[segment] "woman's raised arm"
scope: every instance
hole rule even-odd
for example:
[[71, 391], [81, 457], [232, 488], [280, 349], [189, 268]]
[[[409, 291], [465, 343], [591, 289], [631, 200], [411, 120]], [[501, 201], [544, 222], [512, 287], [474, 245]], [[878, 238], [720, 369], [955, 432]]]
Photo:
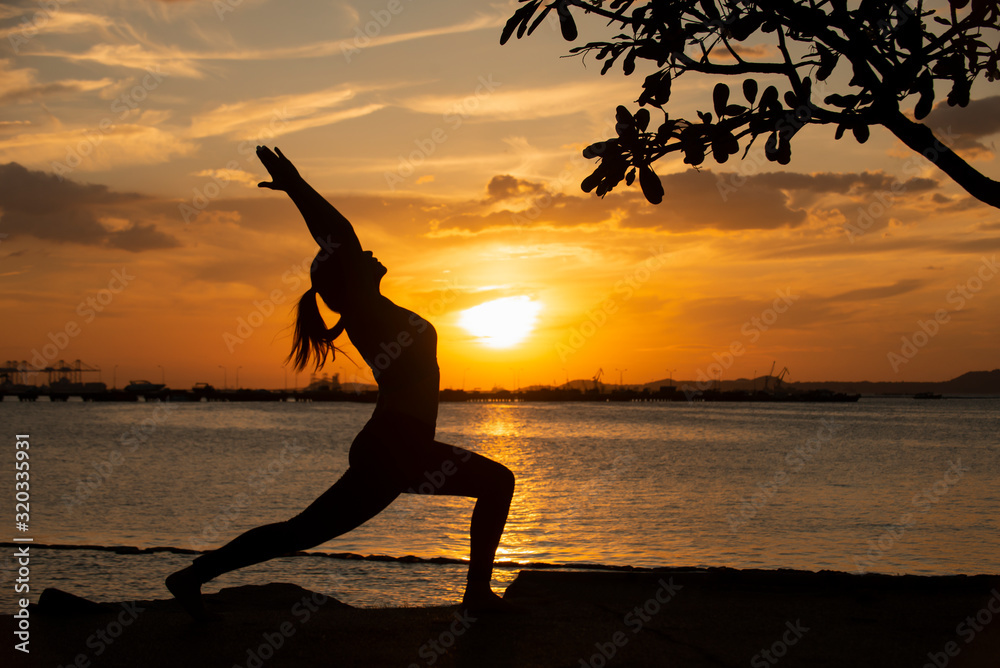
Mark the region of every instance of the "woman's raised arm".
[[276, 147], [274, 153], [267, 146], [258, 146], [256, 150], [257, 155], [271, 176], [273, 181], [259, 183], [257, 186], [286, 192], [300, 211], [314, 239], [325, 250], [337, 249], [339, 255], [361, 256], [362, 250], [361, 244], [351, 223], [331, 204], [302, 178], [292, 163]]

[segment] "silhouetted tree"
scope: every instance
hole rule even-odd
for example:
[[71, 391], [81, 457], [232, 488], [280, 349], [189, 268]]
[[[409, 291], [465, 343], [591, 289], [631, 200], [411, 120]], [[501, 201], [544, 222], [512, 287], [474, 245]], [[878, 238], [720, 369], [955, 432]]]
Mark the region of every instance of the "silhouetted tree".
[[[849, 130], [861, 144], [868, 140], [871, 125], [884, 126], [910, 148], [928, 158], [972, 196], [1000, 208], [1000, 185], [977, 171], [938, 139], [929, 127], [918, 122], [931, 112], [937, 91], [947, 90], [948, 105], [968, 106], [972, 82], [980, 75], [993, 82], [1000, 74], [996, 41], [1000, 11], [998, 0], [939, 0], [940, 11], [924, 8], [923, 0], [864, 0], [849, 9], [847, 0], [554, 0], [520, 0], [523, 4], [507, 22], [500, 43], [533, 32], [551, 11], [555, 11], [566, 41], [578, 38], [574, 14], [596, 14], [621, 31], [611, 39], [572, 48], [571, 54], [593, 54], [603, 62], [602, 75], [619, 59], [626, 76], [635, 70], [637, 58], [654, 62], [659, 70], [645, 77], [635, 115], [622, 105], [616, 109], [616, 137], [588, 146], [583, 156], [600, 161], [594, 172], [583, 181], [582, 190], [604, 196], [624, 179], [631, 186], [637, 173], [643, 193], [652, 204], [662, 201], [663, 187], [650, 165], [667, 153], [682, 151], [685, 163], [698, 167], [709, 153], [721, 164], [743, 148], [743, 157], [757, 138], [764, 134], [766, 159], [784, 165], [790, 161], [792, 138], [807, 124], [835, 124], [837, 140]], [[782, 95], [774, 84], [762, 89], [754, 77], [742, 80], [742, 100], [736, 101], [728, 84], [716, 84], [710, 112], [698, 111], [699, 122], [670, 118], [665, 110], [674, 80], [688, 71], [717, 76], [759, 75], [787, 80], [788, 88]], [[736, 48], [749, 40], [754, 46], [767, 42], [772, 59], [749, 58], [750, 50]], [[663, 111], [663, 122], [651, 128], [648, 106]], [[835, 73], [850, 72], [850, 80], [835, 85], [826, 82]], [[910, 118], [902, 103], [913, 96], [917, 99]]]

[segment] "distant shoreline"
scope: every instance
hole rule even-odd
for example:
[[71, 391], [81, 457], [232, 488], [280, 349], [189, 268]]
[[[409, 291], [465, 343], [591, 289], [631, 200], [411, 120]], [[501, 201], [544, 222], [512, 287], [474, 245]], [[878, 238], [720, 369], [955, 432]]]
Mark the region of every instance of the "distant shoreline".
[[[956, 398], [986, 398], [1000, 396], [1000, 368], [990, 371], [968, 372], [950, 380], [933, 382], [909, 381], [784, 381], [782, 375], [753, 378], [685, 380], [666, 379], [643, 384], [619, 385], [601, 383], [598, 376], [591, 380], [573, 380], [556, 387], [537, 385], [511, 390], [496, 387], [488, 391], [444, 388], [439, 396], [441, 402], [529, 402], [538, 401], [561, 402], [590, 401], [633, 402], [710, 401], [733, 402], [856, 401], [860, 398], [916, 397], [923, 399]], [[336, 376], [328, 380], [315, 381], [305, 388], [285, 389], [217, 388], [201, 382], [190, 389], [177, 389], [144, 381], [134, 381], [123, 389], [109, 388], [103, 383], [73, 382], [67, 377], [43, 386], [7, 383], [0, 385], [0, 401], [10, 397], [22, 401], [34, 401], [46, 395], [52, 401], [64, 401], [74, 397], [89, 401], [125, 401], [152, 400], [181, 402], [214, 401], [338, 401], [370, 403], [377, 399], [377, 386], [357, 383], [342, 384]]]

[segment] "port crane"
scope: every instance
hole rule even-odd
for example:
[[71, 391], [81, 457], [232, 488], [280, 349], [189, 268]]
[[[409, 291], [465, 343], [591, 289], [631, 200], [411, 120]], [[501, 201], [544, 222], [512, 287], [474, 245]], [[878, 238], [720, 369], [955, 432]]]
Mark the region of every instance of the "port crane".
[[768, 374], [765, 378], [764, 387], [764, 392], [767, 392], [769, 388], [769, 381], [773, 376], [774, 368], [777, 362], [773, 360], [771, 369]]
[[775, 391], [780, 390], [781, 384], [785, 376], [790, 373], [786, 365], [779, 373], [775, 380]]
[[599, 368], [596, 374], [592, 378], [594, 385], [593, 392], [600, 394], [601, 392], [601, 385], [600, 380], [603, 374], [603, 369]]
[[85, 363], [78, 359], [70, 363], [61, 359], [56, 362], [47, 364], [43, 366], [36, 366], [24, 360], [20, 361], [11, 360], [5, 361], [0, 369], [0, 384], [26, 385], [34, 382], [35, 374], [46, 373], [48, 385], [52, 386], [57, 384], [73, 386], [83, 386], [85, 373], [100, 373], [100, 368]]

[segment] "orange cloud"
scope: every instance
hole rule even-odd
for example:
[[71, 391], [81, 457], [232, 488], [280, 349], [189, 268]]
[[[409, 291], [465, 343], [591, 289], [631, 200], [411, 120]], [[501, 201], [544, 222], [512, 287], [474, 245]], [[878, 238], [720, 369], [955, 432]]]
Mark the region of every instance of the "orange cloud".
[[82, 184], [38, 171], [31, 171], [16, 163], [0, 164], [0, 181], [6, 185], [0, 196], [0, 225], [13, 236], [24, 235], [58, 243], [70, 243], [117, 248], [135, 252], [181, 246], [179, 240], [169, 234], [159, 231], [154, 224], [130, 221], [124, 229], [114, 230], [103, 224], [101, 218], [145, 198], [133, 193], [116, 193], [101, 185]]

